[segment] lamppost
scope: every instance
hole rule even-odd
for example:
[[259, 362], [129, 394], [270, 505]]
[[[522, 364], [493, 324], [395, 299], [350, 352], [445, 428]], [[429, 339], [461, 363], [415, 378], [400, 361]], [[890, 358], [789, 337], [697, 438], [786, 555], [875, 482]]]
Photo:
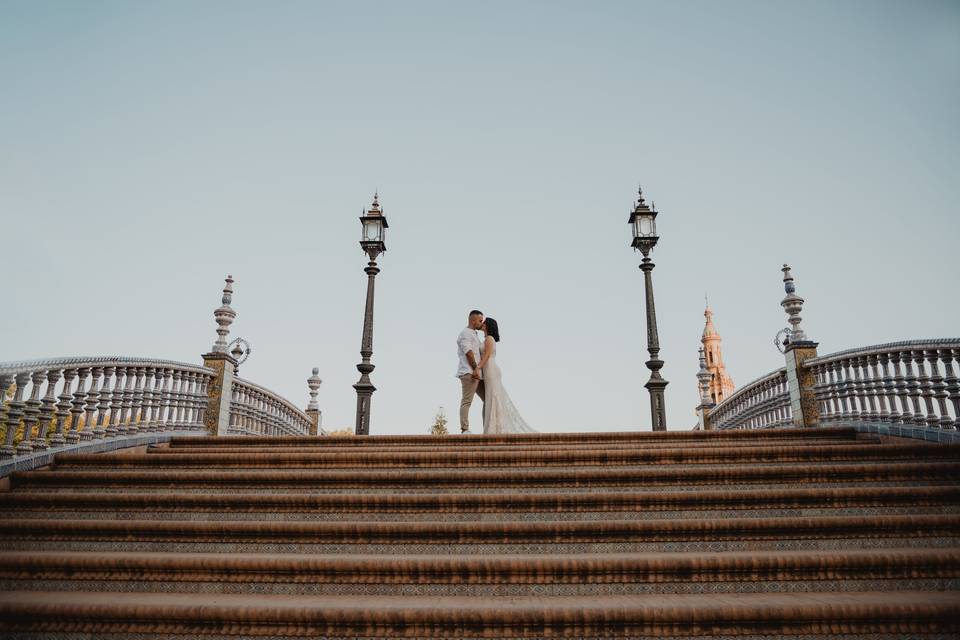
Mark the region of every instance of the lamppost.
[[362, 236], [359, 244], [370, 260], [367, 266], [364, 270], [368, 277], [361, 350], [362, 362], [356, 366], [361, 375], [359, 380], [354, 386], [357, 393], [357, 408], [355, 426], [355, 435], [369, 435], [370, 412], [372, 395], [376, 389], [371, 382], [369, 375], [375, 367], [371, 362], [373, 343], [374, 280], [379, 271], [376, 260], [380, 253], [385, 252], [384, 231], [389, 225], [380, 208], [376, 192], [370, 209], [365, 211], [360, 218], [362, 226]]
[[633, 234], [632, 248], [641, 250], [643, 257], [640, 267], [644, 274], [647, 329], [647, 341], [650, 358], [645, 364], [651, 372], [650, 378], [645, 385], [650, 394], [652, 429], [656, 431], [666, 431], [666, 424], [664, 400], [664, 390], [668, 383], [659, 373], [664, 364], [659, 358], [660, 349], [657, 328], [652, 279], [652, 271], [655, 265], [648, 256], [659, 239], [656, 230], [656, 221], [657, 212], [654, 206], [649, 206], [645, 203], [641, 188], [638, 192], [638, 199], [628, 221], [632, 228]]

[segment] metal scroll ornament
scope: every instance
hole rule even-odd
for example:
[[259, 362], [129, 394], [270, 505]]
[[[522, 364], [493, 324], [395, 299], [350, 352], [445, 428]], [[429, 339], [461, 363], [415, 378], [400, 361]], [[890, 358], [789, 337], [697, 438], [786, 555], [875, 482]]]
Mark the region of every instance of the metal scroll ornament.
[[791, 336], [793, 332], [790, 328], [782, 328], [776, 335], [774, 339], [774, 343], [776, 347], [781, 353], [785, 353], [785, 347], [789, 344]]
[[234, 374], [238, 374], [239, 366], [242, 364], [248, 359], [252, 350], [248, 341], [240, 337], [238, 337], [228, 344], [228, 352], [233, 356], [237, 363], [234, 369]]

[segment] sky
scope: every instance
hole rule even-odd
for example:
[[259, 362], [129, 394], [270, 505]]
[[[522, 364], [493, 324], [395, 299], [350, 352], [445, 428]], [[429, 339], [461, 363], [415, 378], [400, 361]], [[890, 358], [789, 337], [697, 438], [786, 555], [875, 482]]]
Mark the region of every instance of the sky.
[[649, 430], [643, 280], [627, 221], [639, 184], [660, 212], [653, 274], [670, 429], [688, 429], [695, 423], [697, 352], [708, 294], [729, 372], [738, 386], [784, 365], [772, 337], [785, 325], [781, 263], [793, 265], [806, 331], [824, 353], [895, 340], [959, 336], [960, 298], [957, 294], [960, 184], [960, 3], [954, 2], [356, 2], [0, 1], [0, 238], [4, 267], [0, 300], [0, 361], [117, 354], [197, 362], [216, 340], [213, 314], [227, 273], [235, 278], [233, 333], [254, 347], [240, 374], [306, 407], [309, 371], [319, 367], [324, 428], [352, 428], [366, 281], [358, 217], [377, 189], [390, 225], [376, 283], [371, 434], [426, 433], [440, 407], [453, 419], [460, 399], [455, 340], [473, 307], [499, 320], [502, 340], [497, 351], [505, 386], [530, 425], [541, 431]]

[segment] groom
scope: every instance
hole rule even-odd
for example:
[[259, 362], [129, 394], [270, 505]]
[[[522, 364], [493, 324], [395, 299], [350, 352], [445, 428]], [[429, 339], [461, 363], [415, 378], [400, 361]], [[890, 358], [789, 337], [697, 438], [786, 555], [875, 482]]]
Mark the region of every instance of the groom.
[[484, 314], [478, 310], [472, 310], [468, 317], [468, 325], [460, 333], [457, 340], [459, 362], [457, 374], [462, 386], [462, 398], [460, 408], [460, 421], [461, 433], [469, 433], [469, 412], [475, 393], [484, 401], [484, 387], [480, 370], [478, 366], [481, 356], [481, 341], [478, 332], [484, 321]]

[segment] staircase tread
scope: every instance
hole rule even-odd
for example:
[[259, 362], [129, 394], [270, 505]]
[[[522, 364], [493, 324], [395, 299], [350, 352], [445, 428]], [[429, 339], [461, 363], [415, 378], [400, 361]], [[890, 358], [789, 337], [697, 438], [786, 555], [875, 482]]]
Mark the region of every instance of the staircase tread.
[[856, 549], [832, 551], [827, 555], [822, 551], [791, 550], [785, 551], [758, 550], [753, 551], [677, 552], [523, 554], [488, 554], [483, 556], [448, 554], [406, 554], [402, 556], [375, 554], [269, 553], [152, 552], [56, 551], [5, 551], [0, 557], [0, 566], [36, 561], [52, 564], [60, 562], [121, 562], [125, 565], [138, 564], [151, 564], [160, 565], [185, 562], [204, 565], [265, 564], [299, 565], [329, 563], [339, 564], [368, 563], [466, 563], [470, 564], [521, 563], [545, 564], [554, 563], [628, 563], [718, 563], [726, 561], [793, 561], [816, 560], [826, 562], [842, 560], [878, 560], [894, 558], [915, 559], [935, 559], [947, 562], [960, 562], [960, 549], [892, 547], [879, 549]]
[[259, 617], [270, 611], [319, 611], [330, 609], [355, 612], [363, 617], [390, 612], [401, 615], [422, 611], [462, 613], [481, 612], [492, 616], [513, 610], [567, 611], [599, 612], [629, 608], [642, 611], [668, 612], [686, 617], [734, 609], [758, 609], [777, 612], [777, 608], [797, 608], [804, 607], [848, 613], [851, 607], [863, 606], [906, 610], [931, 606], [946, 606], [960, 611], [960, 592], [914, 591], [880, 592], [825, 592], [803, 593], [667, 594], [581, 596], [492, 596], [481, 598], [457, 596], [364, 596], [310, 595], [165, 593], [0, 591], [0, 612], [11, 607], [27, 604], [49, 612], [71, 605], [98, 607], [102, 611], [135, 607], [142, 613], [148, 609], [202, 613], [218, 608], [244, 618], [250, 616]]

